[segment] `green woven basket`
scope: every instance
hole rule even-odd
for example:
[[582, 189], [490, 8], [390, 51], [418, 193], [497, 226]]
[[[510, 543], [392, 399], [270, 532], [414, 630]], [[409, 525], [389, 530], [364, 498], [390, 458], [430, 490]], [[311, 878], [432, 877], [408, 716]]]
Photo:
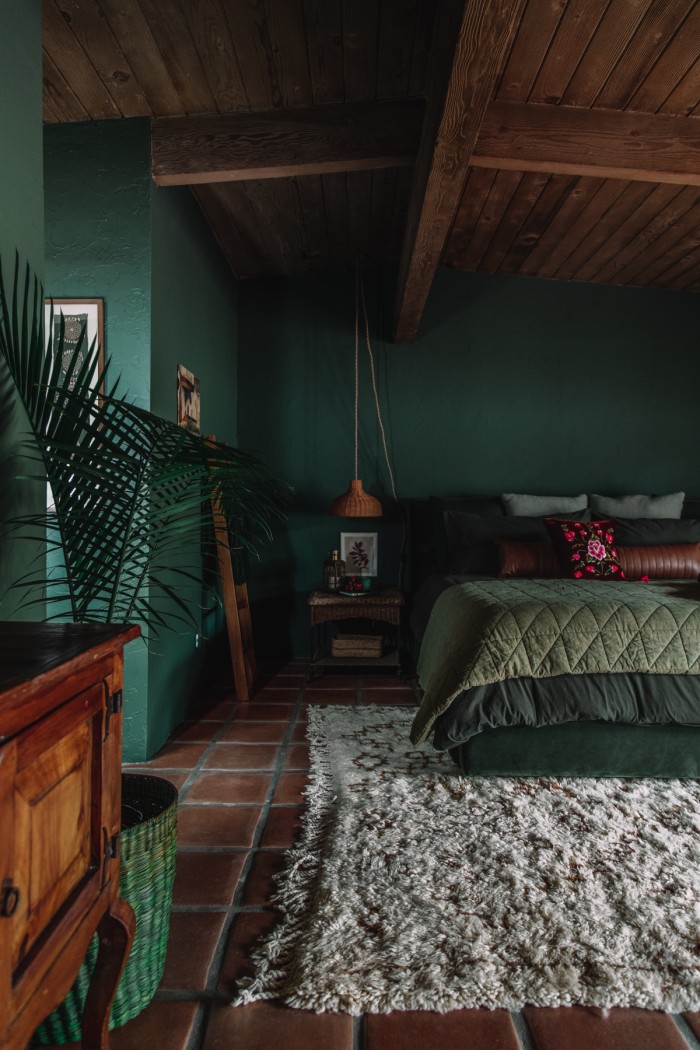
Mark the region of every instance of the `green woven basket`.
[[[120, 895], [133, 907], [136, 917], [136, 927], [133, 945], [112, 1006], [109, 1029], [121, 1026], [141, 1012], [150, 1002], [162, 977], [167, 946], [172, 891], [175, 874], [178, 791], [170, 782], [158, 777], [124, 773], [122, 777], [122, 826], [120, 872]], [[66, 998], [35, 1032], [31, 1046], [40, 1046], [78, 1042], [81, 1037], [83, 1011], [98, 952], [98, 938], [94, 936], [78, 975]]]

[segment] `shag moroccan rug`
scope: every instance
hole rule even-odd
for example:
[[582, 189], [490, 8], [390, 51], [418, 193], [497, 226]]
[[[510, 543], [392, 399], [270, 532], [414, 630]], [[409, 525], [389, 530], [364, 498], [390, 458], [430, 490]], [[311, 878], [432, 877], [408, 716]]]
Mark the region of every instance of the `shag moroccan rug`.
[[277, 890], [283, 920], [255, 954], [256, 973], [239, 987], [235, 1004], [275, 997], [297, 1008], [355, 1013], [418, 1009], [442, 1011], [471, 1007], [518, 1009], [525, 1005], [633, 1006], [674, 1011], [700, 1009], [700, 782], [688, 781], [460, 777], [449, 756], [407, 742], [413, 711], [402, 707], [334, 708], [309, 710], [312, 767], [308, 813], [299, 845], [291, 851]]

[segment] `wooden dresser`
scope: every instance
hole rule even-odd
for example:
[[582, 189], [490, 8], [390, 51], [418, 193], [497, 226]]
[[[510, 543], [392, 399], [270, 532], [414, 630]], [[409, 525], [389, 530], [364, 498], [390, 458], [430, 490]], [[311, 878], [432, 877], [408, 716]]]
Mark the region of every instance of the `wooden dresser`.
[[61, 1002], [73, 983], [94, 931], [100, 934], [100, 953], [88, 997], [83, 1026], [82, 1050], [106, 1050], [109, 1009], [133, 936], [133, 911], [118, 896], [121, 783], [121, 717], [124, 645], [139, 634], [139, 628], [123, 626], [0, 622], [0, 1047], [4, 1050], [24, 1050], [36, 1026]]

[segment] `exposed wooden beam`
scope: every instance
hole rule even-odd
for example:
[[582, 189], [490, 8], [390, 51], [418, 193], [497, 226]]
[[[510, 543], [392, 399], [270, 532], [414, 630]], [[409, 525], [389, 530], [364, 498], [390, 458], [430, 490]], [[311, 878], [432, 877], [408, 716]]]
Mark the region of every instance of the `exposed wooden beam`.
[[436, 19], [426, 113], [414, 179], [398, 279], [395, 311], [394, 342], [409, 343], [415, 339], [427, 297], [457, 210], [468, 171], [468, 166], [484, 113], [493, 93], [506, 50], [523, 5], [522, 0], [442, 0]]
[[262, 112], [209, 116], [157, 119], [152, 122], [152, 168], [154, 181], [160, 185], [195, 184], [286, 177], [344, 171], [357, 171], [411, 164], [415, 160], [425, 104], [422, 98], [384, 102], [358, 102]]
[[560, 106], [533, 103], [493, 102], [488, 106], [470, 163], [477, 167], [581, 175], [649, 182], [700, 186], [700, 118]]

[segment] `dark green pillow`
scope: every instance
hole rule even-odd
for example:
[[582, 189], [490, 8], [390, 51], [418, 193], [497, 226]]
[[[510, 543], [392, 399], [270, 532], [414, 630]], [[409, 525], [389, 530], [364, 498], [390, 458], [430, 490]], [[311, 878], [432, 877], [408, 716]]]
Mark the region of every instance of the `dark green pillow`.
[[465, 513], [476, 516], [484, 516], [500, 518], [504, 518], [504, 510], [499, 497], [482, 497], [478, 496], [470, 497], [437, 497], [431, 496], [428, 500], [428, 511], [430, 522], [430, 544], [435, 567], [439, 571], [446, 571], [448, 559], [447, 552], [447, 543], [444, 516], [446, 512], [456, 512]]
[[491, 517], [448, 510], [444, 512], [446, 551], [445, 572], [459, 574], [475, 574], [498, 575], [500, 565], [496, 539], [541, 542], [549, 542], [549, 536], [542, 518], [528, 517]]
[[615, 518], [615, 538], [618, 546], [642, 546], [683, 544], [700, 542], [700, 519], [652, 518]]

